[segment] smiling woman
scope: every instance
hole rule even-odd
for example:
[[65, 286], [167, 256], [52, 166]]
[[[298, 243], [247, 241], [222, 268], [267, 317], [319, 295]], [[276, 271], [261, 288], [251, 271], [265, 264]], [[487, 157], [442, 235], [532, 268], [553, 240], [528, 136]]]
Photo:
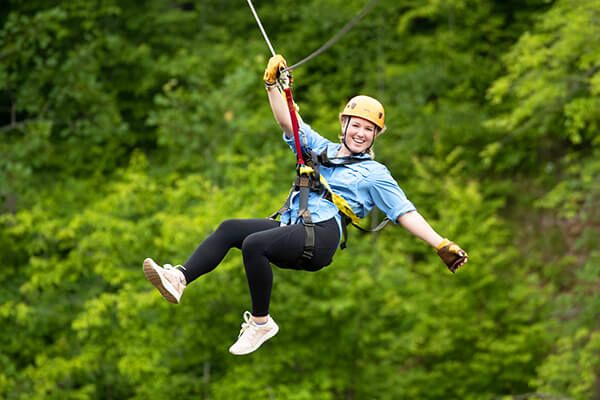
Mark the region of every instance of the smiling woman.
[[347, 117], [346, 127], [343, 136], [344, 149], [340, 150], [340, 155], [347, 156], [364, 153], [368, 151], [373, 146], [376, 130], [374, 124], [371, 123], [358, 117]]
[[340, 139], [344, 146], [340, 151], [340, 156], [348, 156], [365, 153], [369, 153], [373, 159], [372, 147], [374, 143], [375, 138], [385, 131], [385, 126], [384, 124], [385, 118], [384, 108], [380, 102], [375, 99], [368, 96], [361, 95], [353, 98], [349, 101], [340, 116], [340, 121], [342, 128], [342, 132]]
[[[184, 290], [188, 284], [217, 267], [231, 248], [241, 248], [252, 301], [252, 312], [245, 312], [241, 331], [237, 341], [229, 349], [232, 354], [241, 355], [253, 352], [278, 332], [279, 327], [269, 315], [269, 309], [273, 278], [270, 262], [281, 268], [315, 272], [330, 264], [341, 240], [344, 227], [342, 213], [363, 219], [375, 206], [384, 212], [391, 221], [400, 224], [410, 232], [436, 249], [452, 273], [467, 262], [467, 254], [460, 247], [439, 235], [416, 210], [385, 166], [373, 160], [371, 151], [375, 138], [384, 130], [385, 113], [380, 102], [368, 96], [356, 96], [350, 100], [340, 115], [341, 131], [340, 143], [331, 142], [320, 135], [301, 119], [294, 107], [288, 83], [280, 81], [280, 74], [285, 75], [286, 60], [281, 56], [276, 54], [269, 61], [264, 76], [269, 101], [274, 117], [283, 131], [283, 138], [298, 157], [298, 176], [294, 188], [285, 205], [277, 214], [282, 216], [280, 222], [270, 219], [237, 219], [224, 221], [216, 231], [203, 241], [185, 263], [175, 268], [167, 264], [162, 267], [149, 258], [144, 261], [144, 273], [165, 299], [172, 303], [179, 303]], [[289, 96], [283, 97], [282, 88], [286, 89]], [[317, 154], [328, 162], [318, 162]], [[308, 162], [304, 164], [303, 153]]]

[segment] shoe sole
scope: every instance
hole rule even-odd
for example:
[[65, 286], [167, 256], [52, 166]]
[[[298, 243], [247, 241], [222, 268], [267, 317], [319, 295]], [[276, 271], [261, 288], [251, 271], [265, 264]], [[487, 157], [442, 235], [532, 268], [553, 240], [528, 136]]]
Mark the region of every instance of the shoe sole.
[[152, 285], [156, 287], [165, 300], [171, 303], [175, 304], [179, 304], [179, 300], [166, 288], [164, 283], [160, 274], [156, 269], [154, 262], [150, 259], [145, 259], [143, 264], [143, 268], [144, 274], [146, 278]]
[[229, 350], [231, 354], [238, 355], [246, 355], [258, 350], [258, 348], [268, 340], [273, 337], [277, 334], [279, 330], [279, 326], [277, 324], [274, 329], [264, 336], [262, 341], [261, 341], [255, 346], [249, 350], [248, 351], [235, 353], [230, 350], [232, 349]]

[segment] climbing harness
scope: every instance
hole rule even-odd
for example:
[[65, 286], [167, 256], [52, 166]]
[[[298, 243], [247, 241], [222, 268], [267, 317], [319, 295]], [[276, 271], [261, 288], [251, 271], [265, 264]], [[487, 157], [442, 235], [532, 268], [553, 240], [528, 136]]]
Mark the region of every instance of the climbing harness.
[[[342, 218], [342, 226], [343, 236], [340, 248], [345, 249], [347, 241], [347, 226], [349, 222], [364, 232], [375, 232], [382, 229], [389, 221], [388, 217], [373, 229], [365, 229], [358, 225], [360, 219], [354, 212], [345, 199], [334, 192], [326, 180], [320, 173], [320, 165], [330, 167], [347, 165], [363, 161], [366, 159], [355, 157], [342, 157], [341, 163], [334, 163], [327, 158], [326, 151], [319, 155], [312, 151], [310, 153], [304, 152], [300, 141], [299, 126], [291, 88], [292, 79], [291, 70], [315, 57], [324, 51], [338, 40], [372, 9], [377, 0], [372, 0], [365, 9], [349, 22], [343, 29], [324, 45], [304, 59], [290, 67], [280, 70], [276, 85], [278, 90], [284, 94], [291, 120], [297, 160], [296, 167], [297, 176], [287, 199], [282, 207], [269, 218], [274, 219], [289, 210], [294, 193], [299, 191], [299, 207], [297, 219], [294, 223], [302, 222], [305, 228], [306, 235], [302, 258], [303, 262], [310, 262], [314, 256], [315, 240], [315, 234], [314, 223], [308, 207], [308, 201], [311, 191], [334, 203], [338, 209]], [[251, 0], [247, 0], [253, 14], [267, 44], [273, 56], [277, 55], [268, 37], [252, 4]], [[377, 117], [381, 119], [381, 124], [375, 122], [381, 129], [383, 124], [383, 112]]]
[[[342, 240], [340, 244], [341, 249], [347, 248], [347, 226], [351, 224], [363, 232], [377, 232], [384, 228], [390, 220], [387, 217], [374, 228], [368, 229], [359, 225], [360, 219], [353, 211], [351, 207], [345, 199], [334, 192], [327, 181], [320, 173], [320, 167], [339, 167], [370, 160], [353, 156], [345, 157], [328, 158], [326, 150], [319, 154], [313, 151], [303, 153], [307, 164], [297, 167], [297, 175], [284, 205], [268, 218], [275, 219], [290, 209], [292, 198], [295, 192], [299, 192], [299, 207], [297, 219], [294, 223], [302, 222], [306, 230], [306, 239], [302, 258], [308, 261], [312, 258], [314, 247], [314, 225], [308, 207], [308, 198], [311, 191], [331, 202], [338, 208], [342, 222]], [[341, 160], [334, 163], [332, 160]]]

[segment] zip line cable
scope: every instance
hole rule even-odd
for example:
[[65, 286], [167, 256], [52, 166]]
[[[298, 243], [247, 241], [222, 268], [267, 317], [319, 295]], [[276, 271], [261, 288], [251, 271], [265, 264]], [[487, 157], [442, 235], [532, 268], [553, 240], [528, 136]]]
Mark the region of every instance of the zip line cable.
[[371, 0], [368, 4], [339, 31], [335, 35], [319, 48], [300, 61], [285, 69], [285, 71], [294, 69], [311, 60], [321, 54], [329, 48], [345, 35], [349, 31], [365, 16], [373, 9], [379, 0]]
[[[348, 21], [344, 27], [325, 43], [323, 45], [303, 59], [289, 67], [285, 68], [282, 72], [289, 71], [294, 69], [313, 59], [328, 49], [345, 35], [349, 31], [365, 16], [375, 7], [379, 0], [371, 0], [362, 10], [349, 21]], [[247, 0], [248, 3], [266, 42], [273, 56], [276, 54], [255, 10], [251, 0]]]
[[[305, 242], [303, 257], [307, 254], [312, 259], [315, 240], [314, 228], [310, 229], [313, 225], [310, 221], [310, 213], [307, 207], [309, 185], [311, 173], [319, 179], [311, 165], [306, 163], [303, 157], [299, 134], [299, 126], [291, 89], [291, 75], [290, 71], [318, 56], [334, 44], [360, 21], [366, 15], [371, 11], [379, 0], [372, 0], [337, 33], [319, 48], [297, 63], [280, 71], [281, 80], [277, 84], [285, 95], [287, 105], [291, 120], [297, 159], [297, 171], [298, 175], [296, 184], [300, 186], [300, 206], [302, 214], [300, 217], [304, 219], [307, 238]], [[358, 218], [346, 202], [340, 203], [333, 200], [336, 206], [345, 216], [351, 220], [352, 225], [365, 232], [375, 232], [381, 230], [389, 221], [388, 217], [373, 229], [364, 229], [353, 218]], [[251, 1], [247, 1], [266, 42], [273, 56], [277, 55], [263, 27]], [[329, 187], [331, 195], [343, 200], [341, 196], [334, 194]], [[350, 210], [350, 215], [343, 211], [346, 207]], [[345, 239], [341, 247], [345, 249]], [[270, 217], [277, 216], [279, 212]], [[345, 224], [343, 229], [345, 233]]]
[[255, 10], [251, 0], [247, 0], [249, 6], [253, 14], [261, 32], [273, 56], [277, 55], [276, 54], [272, 45], [263, 27], [259, 17]]
[[[371, 0], [360, 12], [347, 23], [344, 27], [322, 46], [297, 63], [280, 71], [280, 77], [285, 79], [278, 83], [285, 94], [293, 129], [295, 146], [296, 146], [297, 164], [298, 168], [305, 165], [302, 152], [298, 130], [299, 130], [293, 98], [290, 86], [291, 82], [291, 76], [290, 71], [318, 56], [334, 44], [351, 29], [369, 12], [374, 8], [378, 0]], [[260, 30], [273, 56], [277, 54], [273, 47], [254, 7], [251, 0], [246, 0], [249, 6]]]

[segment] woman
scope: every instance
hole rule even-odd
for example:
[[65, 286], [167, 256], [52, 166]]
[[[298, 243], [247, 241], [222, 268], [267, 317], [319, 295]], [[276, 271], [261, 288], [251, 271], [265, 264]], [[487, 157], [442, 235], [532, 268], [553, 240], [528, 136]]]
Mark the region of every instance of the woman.
[[[341, 238], [342, 227], [339, 209], [321, 193], [311, 191], [308, 200], [308, 207], [314, 228], [314, 246], [308, 258], [304, 252], [307, 234], [303, 219], [308, 218], [301, 212], [299, 218], [299, 201], [297, 193], [292, 194], [288, 208], [282, 212], [280, 223], [272, 219], [227, 220], [220, 225], [217, 230], [204, 240], [184, 264], [176, 267], [166, 264], [163, 268], [148, 257], [144, 262], [143, 267], [146, 278], [157, 288], [165, 299], [172, 303], [179, 303], [186, 285], [217, 267], [231, 247], [241, 248], [252, 301], [252, 313], [246, 311], [239, 337], [229, 350], [233, 355], [249, 354], [278, 332], [278, 326], [268, 313], [272, 286], [271, 263], [283, 268], [316, 271], [330, 264]], [[372, 148], [376, 137], [384, 131], [384, 109], [378, 101], [367, 96], [358, 96], [350, 100], [340, 115], [341, 130], [340, 143], [334, 143], [322, 137], [299, 118], [300, 132], [305, 150], [326, 154], [330, 162], [320, 167], [320, 173], [329, 183], [333, 192], [343, 196], [357, 216], [364, 217], [374, 207], [378, 207], [393, 221], [438, 250], [439, 254], [452, 272], [467, 262], [467, 254], [455, 244], [437, 234], [416, 210], [414, 206], [406, 197], [385, 166], [372, 159]], [[293, 128], [286, 102], [277, 85], [278, 72], [287, 66], [284, 58], [278, 55], [270, 59], [264, 75], [268, 97], [275, 119], [284, 132], [284, 139], [294, 151]], [[351, 159], [352, 163], [336, 162]]]

